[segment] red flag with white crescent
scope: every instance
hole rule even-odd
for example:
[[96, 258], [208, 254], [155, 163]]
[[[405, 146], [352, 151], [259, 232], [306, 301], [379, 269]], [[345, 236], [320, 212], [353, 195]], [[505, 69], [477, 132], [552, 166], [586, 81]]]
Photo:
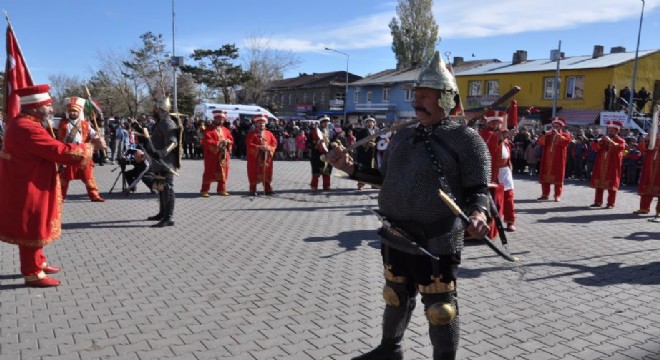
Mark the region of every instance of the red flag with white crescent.
[[6, 48], [7, 54], [5, 74], [5, 106], [6, 122], [14, 118], [20, 111], [20, 106], [19, 99], [14, 90], [16, 89], [34, 85], [26, 63], [14, 34], [12, 27], [8, 24], [6, 35]]

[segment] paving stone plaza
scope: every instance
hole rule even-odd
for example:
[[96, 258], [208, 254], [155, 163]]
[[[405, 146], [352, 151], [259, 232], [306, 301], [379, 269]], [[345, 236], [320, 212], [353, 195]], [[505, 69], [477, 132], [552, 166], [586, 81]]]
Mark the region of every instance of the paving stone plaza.
[[[108, 194], [120, 171], [113, 165], [94, 168], [105, 203], [90, 203], [81, 181], [72, 181], [63, 211], [63, 237], [44, 249], [50, 263], [65, 269], [54, 277], [63, 281], [60, 287], [43, 289], [23, 287], [16, 246], [0, 243], [0, 360], [54, 359], [348, 359], [380, 343], [383, 277], [377, 233], [379, 221], [367, 208], [376, 206], [377, 190], [356, 191], [353, 181], [333, 176], [333, 191], [312, 193], [308, 189], [310, 170], [309, 162], [281, 161], [274, 163], [274, 197], [249, 197], [245, 160], [232, 160], [228, 190], [232, 196], [200, 198], [202, 160], [186, 160], [176, 180], [175, 227], [152, 229], [146, 218], [158, 211], [157, 199], [142, 183], [135, 194], [123, 196], [120, 183]], [[541, 185], [527, 176], [516, 178], [517, 233], [509, 233], [510, 250], [522, 260], [517, 266], [506, 262], [475, 240], [467, 242], [457, 283], [462, 327], [459, 359], [482, 360], [602, 360], [660, 360], [660, 224], [646, 221], [652, 217], [632, 215], [640, 203], [633, 187], [623, 187], [614, 209], [589, 209], [594, 193], [585, 182], [567, 181], [561, 202], [537, 202]], [[406, 359], [428, 359], [432, 355], [426, 319], [419, 303], [404, 341]]]

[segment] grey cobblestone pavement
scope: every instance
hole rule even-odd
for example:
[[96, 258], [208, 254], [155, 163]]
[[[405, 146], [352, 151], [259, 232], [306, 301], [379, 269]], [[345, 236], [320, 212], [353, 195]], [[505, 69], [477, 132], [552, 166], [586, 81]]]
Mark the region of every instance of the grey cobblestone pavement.
[[[248, 198], [244, 160], [233, 160], [228, 189], [232, 196], [199, 198], [202, 161], [185, 160], [180, 177], [175, 179], [177, 197], [174, 228], [150, 229], [145, 218], [157, 212], [157, 200], [142, 184], [134, 195], [107, 194], [118, 173], [113, 166], [96, 167], [97, 182], [107, 200], [104, 204], [88, 202], [81, 182], [72, 182], [63, 215], [63, 238], [44, 249], [51, 263], [65, 269], [55, 276], [64, 282], [61, 287], [45, 289], [25, 288], [19, 270], [17, 247], [0, 242], [0, 359], [133, 359], [347, 359], [378, 344], [382, 309], [382, 272], [376, 231], [379, 221], [364, 208], [376, 205], [377, 190], [355, 191], [355, 182], [334, 177], [334, 192], [309, 193], [309, 163], [276, 161], [274, 186], [277, 196]], [[485, 360], [515, 359], [660, 360], [660, 225], [630, 213], [639, 205], [633, 188], [623, 188], [614, 209], [589, 209], [594, 192], [583, 183], [569, 180], [561, 203], [536, 201], [541, 188], [532, 178], [516, 178], [517, 232], [510, 234], [510, 249], [523, 260], [516, 266], [506, 263], [478, 242], [470, 241], [464, 252], [458, 287], [462, 320], [460, 359]], [[432, 354], [422, 307], [418, 305], [404, 343], [406, 359], [427, 359]]]

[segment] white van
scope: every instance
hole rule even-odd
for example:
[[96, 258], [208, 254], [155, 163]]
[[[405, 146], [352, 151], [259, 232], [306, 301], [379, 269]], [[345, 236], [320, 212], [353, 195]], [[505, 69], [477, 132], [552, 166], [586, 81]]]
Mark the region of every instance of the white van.
[[259, 106], [253, 105], [240, 105], [230, 104], [208, 103], [199, 103], [194, 108], [194, 116], [195, 116], [205, 121], [213, 119], [213, 110], [221, 110], [226, 111], [228, 121], [232, 122], [236, 119], [246, 120], [251, 120], [254, 116], [264, 114], [268, 116], [269, 120], [277, 121], [279, 119], [267, 110]]

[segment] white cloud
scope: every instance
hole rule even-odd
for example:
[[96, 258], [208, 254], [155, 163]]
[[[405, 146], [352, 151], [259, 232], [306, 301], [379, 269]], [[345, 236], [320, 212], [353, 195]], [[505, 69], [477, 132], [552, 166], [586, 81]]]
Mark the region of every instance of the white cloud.
[[[608, 22], [640, 17], [641, 2], [625, 0], [594, 0], [590, 1], [568, 0], [538, 1], [522, 0], [509, 0], [497, 2], [486, 2], [482, 0], [463, 0], [461, 1], [435, 1], [434, 14], [440, 29], [440, 36], [445, 39], [452, 38], [475, 38], [549, 30], [565, 29], [591, 23]], [[274, 49], [298, 52], [314, 52], [321, 51], [326, 47], [341, 49], [361, 49], [391, 46], [391, 37], [388, 25], [395, 12], [396, 3], [388, 2], [390, 10], [381, 12], [327, 28], [313, 29], [297, 29], [291, 33], [274, 34], [269, 40]], [[645, 0], [645, 13], [649, 12], [660, 5], [660, 0]]]

